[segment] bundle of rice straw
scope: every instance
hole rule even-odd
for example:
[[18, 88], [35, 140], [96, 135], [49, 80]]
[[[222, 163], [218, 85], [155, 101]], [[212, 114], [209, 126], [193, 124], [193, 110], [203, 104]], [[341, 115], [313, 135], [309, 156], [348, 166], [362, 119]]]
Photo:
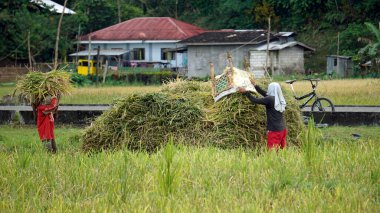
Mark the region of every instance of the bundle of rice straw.
[[93, 124], [86, 129], [82, 138], [83, 142], [83, 149], [87, 151], [94, 150], [115, 149], [124, 146], [131, 150], [145, 150], [149, 152], [153, 152], [164, 143], [168, 140], [171, 136], [177, 140], [186, 138], [188, 143], [196, 143], [202, 134], [202, 129], [201, 125], [203, 116], [201, 110], [185, 98], [175, 98], [163, 93], [149, 93], [147, 94], [131, 95], [118, 101], [111, 109], [99, 116]]
[[60, 70], [56, 70], [45, 73], [33, 71], [30, 72], [24, 76], [17, 82], [16, 87], [14, 94], [19, 93], [19, 95], [28, 99], [31, 104], [35, 104], [41, 101], [46, 95], [50, 95], [55, 96], [63, 94], [69, 94], [73, 88], [70, 79], [70, 73]]
[[[167, 142], [168, 137], [174, 136], [175, 142], [187, 145], [206, 146], [212, 145], [222, 148], [232, 148], [241, 147], [249, 149], [266, 145], [266, 120], [265, 107], [260, 105], [252, 105], [246, 97], [239, 93], [230, 94], [219, 101], [215, 103], [211, 91], [211, 81], [206, 83], [190, 81], [179, 80], [165, 84], [159, 93], [151, 93], [143, 95], [132, 95], [120, 100], [108, 111], [96, 119], [94, 123], [86, 129], [81, 138], [85, 151], [98, 151], [106, 149], [117, 149], [123, 147], [133, 150], [145, 150], [151, 152]], [[293, 100], [289, 92], [283, 92], [288, 103], [285, 113], [286, 122], [289, 132], [287, 141], [289, 145], [299, 145], [299, 135], [304, 127], [302, 122], [301, 115], [298, 105]], [[261, 83], [264, 89], [266, 83]]]
[[[247, 148], [253, 148], [267, 145], [266, 144], [266, 114], [265, 106], [261, 105], [254, 105], [243, 95], [239, 93], [234, 93], [225, 97], [211, 106], [211, 108], [207, 116], [208, 121], [212, 123], [212, 133], [210, 139], [210, 143], [221, 148], [236, 148], [240, 147]], [[288, 131], [287, 144], [299, 145], [300, 140], [299, 135], [304, 127], [301, 116], [300, 110], [298, 105], [290, 95], [290, 93], [284, 93], [287, 102], [287, 106], [284, 115]], [[264, 84], [261, 88], [265, 88]]]

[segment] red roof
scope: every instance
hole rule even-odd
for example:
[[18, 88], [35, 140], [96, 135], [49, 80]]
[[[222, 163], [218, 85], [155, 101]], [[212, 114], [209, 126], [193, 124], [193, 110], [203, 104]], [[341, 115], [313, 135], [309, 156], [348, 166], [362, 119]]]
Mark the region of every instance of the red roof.
[[88, 37], [91, 33], [91, 40], [182, 40], [199, 34], [206, 31], [202, 29], [190, 24], [168, 17], [139, 17], [141, 18], [136, 18], [117, 24], [111, 26], [88, 34], [81, 37], [82, 40], [88, 40]]

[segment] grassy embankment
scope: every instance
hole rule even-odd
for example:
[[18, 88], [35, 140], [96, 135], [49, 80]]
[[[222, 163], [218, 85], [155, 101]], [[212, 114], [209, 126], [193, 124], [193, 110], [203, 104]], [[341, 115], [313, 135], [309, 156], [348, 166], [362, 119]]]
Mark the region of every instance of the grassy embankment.
[[[89, 155], [80, 152], [80, 144], [75, 138], [81, 129], [59, 127], [56, 132], [59, 151], [58, 155], [49, 155], [41, 148], [35, 128], [30, 127], [14, 128], [7, 126], [0, 126], [0, 209], [5, 212], [68, 211], [80, 212], [101, 211], [120, 211], [155, 212], [159, 211], [176, 212], [180, 211], [189, 212], [239, 211], [268, 212], [288, 211], [312, 212], [377, 212], [380, 201], [380, 154], [379, 137], [380, 127], [330, 127], [322, 130], [323, 140], [307, 149], [291, 147], [277, 154], [259, 150], [254, 151], [240, 150], [222, 150], [215, 148], [176, 147], [172, 162], [172, 169], [165, 173], [165, 158], [162, 150], [155, 154], [137, 153], [126, 151], [108, 152]], [[357, 140], [351, 137], [350, 133], [359, 133], [363, 136]], [[174, 177], [171, 182], [169, 177]]]
[[[345, 80], [328, 80], [320, 81], [318, 86], [317, 93], [332, 100], [335, 105], [380, 105], [380, 99], [378, 95], [380, 91], [380, 79], [349, 79]], [[76, 88], [71, 96], [63, 97], [61, 103], [66, 104], [109, 104], [115, 99], [133, 93], [137, 93], [154, 92], [160, 90], [159, 86], [117, 86], [113, 87], [90, 87]], [[297, 95], [302, 95], [312, 90], [309, 81], [301, 81], [293, 83]], [[6, 94], [12, 94], [14, 86], [0, 86], [0, 97]], [[285, 89], [290, 89], [289, 85], [282, 83], [282, 87]]]

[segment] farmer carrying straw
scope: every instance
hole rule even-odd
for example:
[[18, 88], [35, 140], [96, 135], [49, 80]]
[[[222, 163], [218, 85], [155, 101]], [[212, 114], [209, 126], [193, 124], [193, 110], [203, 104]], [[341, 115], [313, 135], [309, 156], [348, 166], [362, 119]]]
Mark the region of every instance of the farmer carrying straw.
[[39, 105], [38, 103], [36, 107], [37, 111], [37, 127], [40, 139], [45, 147], [49, 152], [55, 153], [57, 152], [57, 148], [54, 135], [54, 114], [56, 113], [58, 106], [58, 100], [56, 96], [47, 95]]
[[37, 118], [37, 127], [40, 138], [46, 148], [51, 152], [56, 153], [57, 151], [54, 134], [54, 117], [58, 109], [58, 103], [61, 95], [69, 94], [73, 88], [71, 82], [70, 73], [63, 70], [55, 70], [45, 73], [37, 71], [31, 71], [18, 80], [14, 94], [19, 93], [19, 95], [28, 99], [33, 109], [33, 113]]
[[285, 121], [283, 115], [286, 106], [286, 102], [283, 95], [281, 88], [279, 84], [275, 82], [269, 84], [267, 92], [263, 90], [257, 85], [253, 79], [250, 79], [255, 88], [264, 98], [257, 98], [243, 88], [239, 88], [238, 91], [246, 95], [252, 104], [260, 104], [265, 105], [266, 109], [267, 121], [267, 146], [269, 149], [278, 148], [284, 149], [286, 146], [286, 139], [287, 131]]

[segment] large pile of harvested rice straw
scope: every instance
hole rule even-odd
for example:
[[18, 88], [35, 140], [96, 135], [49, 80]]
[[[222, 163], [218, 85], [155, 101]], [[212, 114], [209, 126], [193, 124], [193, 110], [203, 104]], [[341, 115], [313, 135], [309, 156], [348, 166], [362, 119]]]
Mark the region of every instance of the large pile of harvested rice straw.
[[[177, 143], [201, 146], [212, 145], [224, 148], [234, 148], [238, 147], [251, 148], [266, 145], [266, 118], [265, 107], [261, 105], [252, 105], [244, 95], [237, 93], [229, 95], [215, 103], [211, 94], [211, 83], [178, 80], [164, 85], [160, 93], [132, 95], [118, 101], [111, 109], [100, 116], [91, 126], [87, 128], [82, 136], [84, 151], [96, 151], [126, 147], [131, 150], [139, 150], [154, 151], [167, 141], [172, 135]], [[299, 135], [303, 128], [300, 109], [288, 92], [283, 91], [288, 103], [285, 116], [289, 133], [287, 142], [296, 146], [299, 142]]]
[[30, 72], [24, 76], [18, 81], [16, 86], [15, 93], [19, 93], [22, 97], [26, 97], [30, 102], [32, 104], [41, 101], [46, 95], [50, 95], [55, 96], [59, 94], [70, 94], [73, 87], [70, 81], [70, 74], [67, 72], [59, 70], [54, 70], [56, 71], [51, 71], [46, 73], [38, 72], [34, 71]]
[[104, 113], [88, 128], [87, 128], [83, 137], [85, 150], [89, 150], [94, 149], [98, 150], [105, 149], [113, 149], [125, 146], [133, 150], [141, 150], [154, 151], [163, 141], [167, 141], [170, 136], [177, 138], [188, 138], [192, 139], [200, 136], [200, 127], [202, 119], [202, 111], [184, 98], [173, 98], [166, 94], [154, 93], [143, 95], [132, 95], [122, 100], [119, 100], [112, 109]]

